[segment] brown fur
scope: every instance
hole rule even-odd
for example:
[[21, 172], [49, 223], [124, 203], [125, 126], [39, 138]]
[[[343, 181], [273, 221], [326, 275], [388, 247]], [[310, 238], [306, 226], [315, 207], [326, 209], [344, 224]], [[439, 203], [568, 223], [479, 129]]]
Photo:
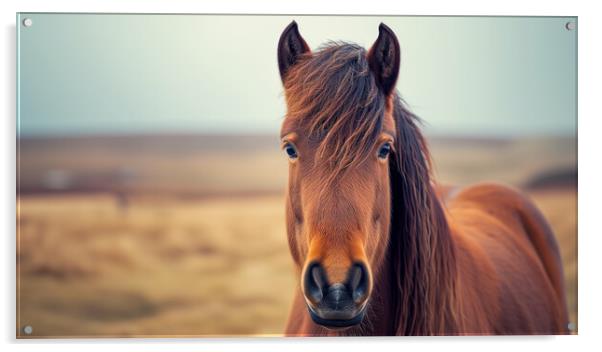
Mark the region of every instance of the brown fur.
[[[419, 130], [419, 119], [409, 111], [396, 93], [387, 96], [379, 90], [368, 64], [368, 53], [358, 46], [341, 43], [330, 43], [315, 53], [306, 52], [286, 71], [285, 90], [288, 112], [282, 128], [282, 137], [297, 146], [299, 159], [291, 163], [287, 196], [287, 231], [292, 256], [301, 275], [309, 261], [321, 261], [333, 282], [340, 280], [353, 261], [368, 263], [372, 282], [367, 314], [360, 325], [344, 331], [333, 331], [313, 323], [308, 314], [302, 288], [297, 291], [285, 333], [293, 336], [340, 335], [437, 335], [462, 334], [567, 334], [567, 316], [562, 269], [554, 236], [542, 215], [525, 196], [514, 190], [501, 185], [483, 184], [464, 189], [454, 196], [447, 190], [437, 191], [430, 173], [430, 158], [426, 142]], [[386, 163], [376, 159], [376, 153], [389, 133], [393, 138], [393, 152]], [[451, 196], [444, 206], [437, 194]]]

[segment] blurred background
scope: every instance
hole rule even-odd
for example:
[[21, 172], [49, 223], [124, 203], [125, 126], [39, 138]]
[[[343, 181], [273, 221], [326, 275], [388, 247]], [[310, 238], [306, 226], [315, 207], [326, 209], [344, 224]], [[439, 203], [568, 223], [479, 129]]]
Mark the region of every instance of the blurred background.
[[424, 129], [434, 158], [436, 179], [441, 183], [460, 186], [481, 181], [500, 181], [522, 189], [536, 202], [552, 226], [562, 251], [572, 323], [577, 324], [577, 242], [576, 27], [576, 18], [546, 17], [504, 17], [264, 16], [39, 14], [23, 13], [18, 16], [17, 295], [17, 333], [23, 337], [22, 327], [31, 326], [35, 337], [120, 336], [281, 335], [296, 284], [284, 226], [284, 190], [287, 178], [287, 161], [279, 149], [279, 130], [285, 108], [276, 61], [276, 45], [281, 31], [294, 18], [312, 49], [329, 40], [352, 41], [369, 48], [378, 35], [378, 24], [383, 21], [395, 31], [402, 46], [402, 66], [398, 88], [412, 110], [425, 120]]

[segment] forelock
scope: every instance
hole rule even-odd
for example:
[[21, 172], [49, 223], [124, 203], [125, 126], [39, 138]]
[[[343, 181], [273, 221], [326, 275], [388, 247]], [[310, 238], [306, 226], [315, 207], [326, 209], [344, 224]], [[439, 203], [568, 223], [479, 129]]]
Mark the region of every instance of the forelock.
[[288, 108], [287, 119], [294, 119], [297, 127], [302, 130], [311, 141], [317, 143], [316, 161], [325, 162], [339, 172], [364, 161], [369, 155], [381, 131], [385, 109], [385, 97], [378, 88], [374, 78], [369, 69], [366, 50], [358, 45], [338, 42], [329, 42], [313, 53], [302, 56], [299, 61], [287, 74], [285, 82], [285, 92]]

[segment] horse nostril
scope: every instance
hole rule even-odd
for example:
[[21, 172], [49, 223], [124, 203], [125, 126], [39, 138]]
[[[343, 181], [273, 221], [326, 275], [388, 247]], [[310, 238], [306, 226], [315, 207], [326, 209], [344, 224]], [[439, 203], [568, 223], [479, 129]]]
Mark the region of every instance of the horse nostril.
[[365, 299], [368, 293], [369, 287], [369, 273], [366, 267], [363, 263], [355, 263], [350, 270], [348, 276], [347, 280], [347, 284], [352, 295], [354, 302], [358, 303]]
[[319, 263], [313, 263], [307, 268], [303, 282], [304, 280], [304, 290], [309, 299], [316, 303], [321, 302], [324, 296], [324, 291], [327, 287], [327, 282], [324, 270]]
[[304, 292], [308, 300], [316, 305], [321, 304], [332, 304], [337, 306], [344, 301], [351, 303], [360, 304], [365, 300], [369, 292], [370, 279], [368, 270], [365, 264], [358, 262], [352, 265], [348, 272], [347, 277], [344, 283], [335, 283], [330, 285], [327, 279], [325, 270], [321, 264], [315, 262], [308, 265], [303, 278]]

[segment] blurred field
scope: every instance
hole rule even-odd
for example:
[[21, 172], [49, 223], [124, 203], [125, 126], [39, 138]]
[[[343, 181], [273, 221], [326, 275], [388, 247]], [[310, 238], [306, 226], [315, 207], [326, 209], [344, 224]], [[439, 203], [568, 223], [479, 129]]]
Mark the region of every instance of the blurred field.
[[21, 238], [20, 323], [34, 326], [35, 335], [176, 335], [280, 333], [295, 282], [284, 235], [282, 198], [276, 196], [245, 199], [183, 200], [134, 200], [127, 210], [120, 209], [113, 197], [100, 196], [25, 197], [21, 199]]
[[[172, 336], [282, 334], [296, 281], [285, 236], [283, 190], [286, 182], [287, 166], [274, 136], [131, 136], [127, 137], [37, 138], [20, 140], [18, 216], [18, 327], [32, 325], [34, 336]], [[534, 199], [553, 227], [562, 250], [572, 322], [577, 322], [577, 232], [576, 141], [571, 138], [486, 139], [430, 137], [438, 179], [444, 183], [462, 185], [485, 180], [495, 180], [523, 188]]]

